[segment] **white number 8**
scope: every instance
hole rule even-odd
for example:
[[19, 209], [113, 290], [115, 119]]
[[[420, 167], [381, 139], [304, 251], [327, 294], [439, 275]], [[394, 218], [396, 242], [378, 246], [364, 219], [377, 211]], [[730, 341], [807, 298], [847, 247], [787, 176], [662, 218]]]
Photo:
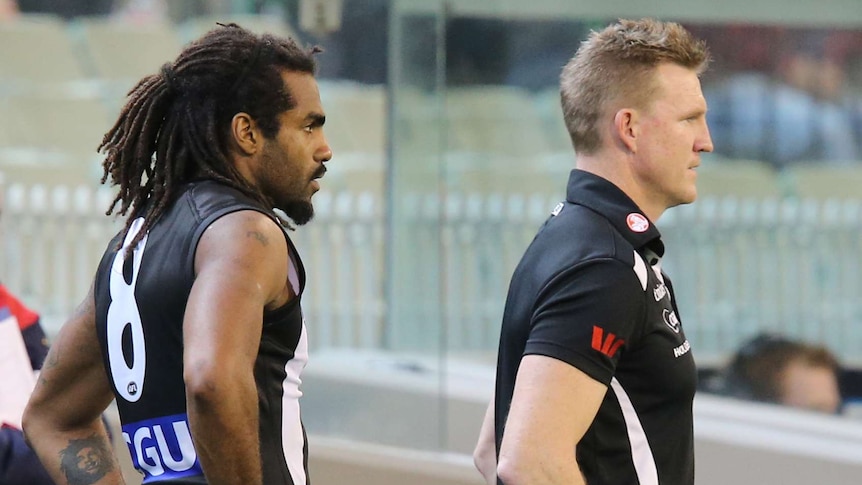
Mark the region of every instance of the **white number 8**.
[[[107, 350], [114, 387], [120, 396], [131, 403], [139, 400], [143, 390], [146, 362], [145, 342], [141, 320], [134, 294], [142, 257], [147, 239], [146, 234], [133, 250], [133, 266], [131, 284], [127, 283], [123, 275], [126, 248], [139, 231], [143, 223], [143, 218], [137, 218], [131, 225], [125, 238], [122, 248], [117, 251], [110, 271], [109, 284], [111, 299], [107, 314]], [[123, 333], [128, 326], [131, 331], [132, 366], [128, 365], [123, 352]]]

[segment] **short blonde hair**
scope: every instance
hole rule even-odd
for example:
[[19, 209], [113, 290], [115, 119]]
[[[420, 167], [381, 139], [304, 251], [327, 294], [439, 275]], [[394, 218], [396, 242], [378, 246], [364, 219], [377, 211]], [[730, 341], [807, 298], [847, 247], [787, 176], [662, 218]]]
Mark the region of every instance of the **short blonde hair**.
[[660, 63], [669, 62], [694, 70], [698, 75], [705, 71], [709, 62], [709, 53], [704, 41], [695, 38], [679, 24], [651, 19], [621, 20], [598, 32], [593, 31], [562, 71], [560, 85], [562, 109], [566, 126], [576, 151], [585, 154], [595, 153], [602, 144], [599, 121], [611, 102], [620, 101], [635, 107], [645, 108], [656, 93], [654, 70]]

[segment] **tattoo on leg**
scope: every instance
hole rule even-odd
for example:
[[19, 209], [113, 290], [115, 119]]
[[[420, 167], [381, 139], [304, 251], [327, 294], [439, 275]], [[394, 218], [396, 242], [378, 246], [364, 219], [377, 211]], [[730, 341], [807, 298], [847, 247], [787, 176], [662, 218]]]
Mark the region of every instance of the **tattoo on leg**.
[[113, 470], [113, 459], [108, 445], [103, 438], [94, 434], [87, 438], [70, 440], [68, 447], [60, 452], [61, 469], [70, 485], [90, 485], [101, 479], [109, 472]]

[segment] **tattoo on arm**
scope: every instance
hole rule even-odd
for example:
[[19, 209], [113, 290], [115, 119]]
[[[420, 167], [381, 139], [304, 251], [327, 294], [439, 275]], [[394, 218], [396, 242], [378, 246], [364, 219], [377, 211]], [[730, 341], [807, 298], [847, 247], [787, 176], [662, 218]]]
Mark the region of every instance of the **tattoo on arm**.
[[250, 231], [246, 233], [247, 237], [249, 237], [253, 238], [260, 242], [263, 246], [267, 246], [268, 244], [268, 239], [265, 235], [260, 232], [256, 231]]
[[44, 376], [45, 374], [43, 371], [50, 369], [57, 366], [59, 362], [59, 347], [51, 347], [40, 370], [39, 375], [37, 382], [38, 386], [46, 385], [48, 381]]
[[[37, 385], [44, 385], [49, 381], [44, 377], [45, 373], [43, 371], [56, 367], [59, 363], [59, 356], [63, 344], [57, 344], [49, 346], [48, 352], [40, 369], [39, 377], [37, 381]], [[86, 317], [88, 313], [94, 312], [94, 301], [91, 287], [90, 292], [87, 297], [75, 310], [69, 321]], [[78, 347], [78, 352], [86, 354], [91, 353], [90, 348], [80, 343]]]
[[95, 483], [113, 470], [114, 462], [108, 443], [102, 438], [94, 434], [87, 438], [70, 440], [68, 447], [60, 452], [61, 469], [70, 485], [90, 485]]

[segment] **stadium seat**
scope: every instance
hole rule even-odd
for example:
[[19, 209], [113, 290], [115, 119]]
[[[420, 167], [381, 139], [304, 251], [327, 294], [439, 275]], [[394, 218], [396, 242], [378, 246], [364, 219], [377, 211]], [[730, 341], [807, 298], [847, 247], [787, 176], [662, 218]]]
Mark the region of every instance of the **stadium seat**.
[[6, 185], [21, 184], [27, 186], [41, 185], [46, 187], [65, 186], [78, 186], [83, 185], [93, 187], [98, 185], [102, 174], [100, 166], [94, 159], [87, 163], [75, 163], [67, 157], [61, 156], [46, 156], [37, 152], [32, 152], [16, 150], [7, 150], [0, 148], [0, 172]]
[[533, 96], [540, 117], [542, 121], [542, 125], [546, 139], [552, 151], [559, 153], [572, 153], [573, 149], [570, 137], [564, 123], [560, 99], [559, 89], [554, 88], [541, 91]]
[[163, 63], [175, 58], [182, 48], [179, 35], [175, 28], [168, 24], [146, 24], [142, 25], [122, 23], [102, 18], [88, 18], [76, 21], [72, 29], [77, 40], [87, 55], [87, 59], [92, 70], [91, 75], [112, 84], [121, 83], [124, 95], [142, 76], [155, 73]]
[[474, 87], [451, 88], [446, 96], [446, 114], [448, 122], [452, 127], [449, 145], [452, 150], [461, 151], [522, 156], [528, 157], [551, 152], [544, 133], [541, 119], [531, 97], [520, 89], [507, 86], [478, 86]]
[[384, 86], [362, 84], [358, 83], [321, 80], [319, 83], [322, 102], [327, 115], [325, 131], [334, 153], [351, 153], [356, 152], [378, 156], [384, 156], [386, 145], [386, 95]]
[[384, 185], [386, 177], [385, 168], [385, 160], [382, 155], [373, 155], [356, 152], [347, 152], [334, 155], [335, 159], [332, 164], [327, 164], [328, 172], [321, 182], [321, 191], [333, 194], [345, 193], [358, 194], [366, 193], [373, 197], [376, 205], [383, 204], [385, 197]]
[[392, 132], [395, 142], [396, 156], [415, 156], [420, 154], [436, 156], [449, 149], [446, 142], [452, 138], [452, 124], [448, 123], [443, 112], [442, 95], [438, 96], [413, 87], [399, 87], [395, 93], [395, 117], [391, 122]]
[[270, 33], [281, 36], [297, 38], [295, 33], [286, 21], [276, 17], [248, 14], [235, 14], [226, 16], [212, 15], [199, 16], [183, 22], [180, 26], [180, 32], [182, 40], [187, 42], [197, 38], [221, 24], [235, 23], [258, 34]]
[[790, 166], [784, 170], [783, 175], [792, 194], [800, 198], [835, 199], [859, 199], [862, 195], [862, 166], [856, 165], [831, 165], [820, 162], [813, 162], [806, 164], [798, 164]]
[[30, 89], [38, 87], [49, 86], [82, 80], [86, 77], [77, 54], [73, 49], [66, 31], [64, 22], [60, 18], [47, 15], [25, 15], [16, 19], [0, 23], [0, 80], [0, 84], [15, 90]]
[[739, 160], [723, 159], [705, 156], [702, 165], [697, 169], [698, 175], [697, 187], [699, 197], [710, 196], [731, 196], [751, 198], [758, 198], [779, 197], [783, 195], [783, 190], [778, 176], [774, 169], [766, 163], [752, 160]]
[[99, 157], [97, 148], [111, 123], [108, 111], [100, 99], [92, 98], [79, 98], [63, 96], [29, 94], [10, 97], [3, 101], [5, 122], [0, 127], [5, 134], [5, 151], [13, 153], [33, 152], [44, 158], [55, 159], [65, 157], [78, 163], [88, 163]]

